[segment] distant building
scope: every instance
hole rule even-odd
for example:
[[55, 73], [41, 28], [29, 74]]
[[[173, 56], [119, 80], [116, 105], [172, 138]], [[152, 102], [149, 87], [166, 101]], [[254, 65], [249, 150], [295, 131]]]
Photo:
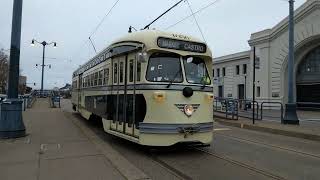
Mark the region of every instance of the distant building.
[[27, 81], [27, 77], [25, 76], [19, 76], [19, 87], [18, 85], [19, 89], [18, 87], [19, 94], [25, 94], [26, 93]]
[[71, 89], [71, 84], [69, 84], [67, 83], [64, 87], [60, 88], [60, 91], [70, 91]]
[[[264, 101], [269, 100], [278, 101], [283, 103], [287, 102], [287, 85], [288, 38], [288, 18], [285, 18], [274, 27], [258, 32], [252, 34], [248, 42], [251, 48], [251, 50], [216, 58], [213, 59], [214, 85], [214, 90], [215, 96], [245, 99], [243, 98], [252, 99], [252, 86], [253, 58], [252, 49], [256, 46], [256, 87], [255, 92], [257, 101]], [[320, 103], [320, 0], [308, 0], [301, 6], [295, 10], [295, 40], [294, 91], [296, 102], [309, 102]]]

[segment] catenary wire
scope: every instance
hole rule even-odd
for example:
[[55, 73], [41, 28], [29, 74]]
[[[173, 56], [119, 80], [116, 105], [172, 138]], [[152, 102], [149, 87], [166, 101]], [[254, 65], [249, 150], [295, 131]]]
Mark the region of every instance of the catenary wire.
[[117, 0], [109, 10], [99, 23], [89, 36], [89, 38], [92, 37], [92, 36], [98, 29], [102, 24], [107, 16], [110, 14], [113, 9], [118, 3], [120, 0]]
[[113, 5], [108, 11], [106, 14], [101, 20], [91, 33], [92, 34], [90, 34], [88, 39], [84, 40], [82, 44], [76, 52], [75, 54], [78, 54], [81, 50], [85, 44], [90, 43], [89, 37], [90, 39], [102, 24], [108, 15], [110, 15], [111, 12], [118, 3], [121, 0], [117, 0]]
[[201, 28], [198, 22], [194, 13], [188, 0], [186, 0], [186, 2], [190, 10], [195, 21], [199, 31], [200, 32], [202, 37], [205, 42], [206, 42], [206, 40], [203, 33]]
[[164, 29], [166, 30], [171, 28], [177, 25], [178, 24], [179, 24], [189, 18], [193, 16], [193, 14], [195, 14], [199, 13], [204, 10], [210, 7], [220, 1], [221, 0], [214, 0], [216, 1], [212, 2], [196, 11], [194, 13], [183, 18], [179, 21], [171, 25]]

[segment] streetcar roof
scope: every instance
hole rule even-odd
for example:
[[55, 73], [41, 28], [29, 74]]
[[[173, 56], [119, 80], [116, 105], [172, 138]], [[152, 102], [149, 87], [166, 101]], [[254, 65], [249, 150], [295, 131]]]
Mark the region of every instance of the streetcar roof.
[[[157, 50], [161, 50], [170, 52], [177, 53], [183, 56], [191, 55], [195, 55], [211, 57], [212, 55], [210, 50], [209, 47], [207, 47], [206, 43], [202, 41], [197, 38], [190, 36], [177, 33], [168, 32], [157, 30], [143, 30], [135, 32], [129, 33], [126, 35], [112, 42], [109, 46], [105, 48], [95, 56], [88, 61], [82, 66], [76, 70], [75, 69], [74, 74], [78, 74], [76, 73], [80, 71], [83, 72], [84, 71], [89, 68], [84, 68], [83, 66], [87, 66], [90, 64], [99, 64], [99, 59], [101, 55], [107, 52], [114, 47], [115, 47], [119, 44], [126, 43], [136, 43], [143, 44], [146, 51]], [[204, 44], [206, 48], [204, 53], [186, 51], [174, 49], [164, 48], [159, 47], [158, 42], [158, 38], [166, 38], [171, 40], [175, 40], [187, 42], [191, 42]], [[83, 68], [84, 70], [81, 71]]]
[[[113, 45], [123, 42], [138, 42], [142, 43], [146, 46], [147, 50], [156, 49], [160, 49], [169, 50], [165, 48], [160, 48], [157, 43], [158, 38], [160, 37], [177, 40], [193, 42], [206, 44], [206, 43], [199, 39], [195, 37], [178, 33], [161, 31], [159, 30], [142, 30], [135, 32], [129, 33], [126, 35], [112, 42], [112, 46]], [[204, 55], [211, 56], [211, 52], [209, 48], [205, 47], [207, 48], [205, 53], [199, 53], [199, 55]], [[192, 54], [193, 54], [193, 52], [189, 52], [185, 51], [185, 52], [177, 50], [173, 50], [175, 51], [179, 51], [179, 54], [183, 55]]]

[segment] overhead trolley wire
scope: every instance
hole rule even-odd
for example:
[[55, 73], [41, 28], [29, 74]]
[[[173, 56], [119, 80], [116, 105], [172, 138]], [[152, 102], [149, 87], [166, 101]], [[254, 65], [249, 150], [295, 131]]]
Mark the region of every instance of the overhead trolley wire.
[[117, 4], [120, 0], [117, 0], [109, 10], [99, 23], [89, 36], [89, 38], [95, 33], [102, 24], [106, 17], [110, 14], [113, 9]]
[[155, 19], [150, 23], [143, 28], [144, 29], [149, 29], [150, 25], [151, 25], [159, 19], [164, 15], [174, 8], [182, 2], [184, 0], [181, 0], [179, 1], [171, 7], [168, 9], [163, 13]]
[[118, 3], [121, 0], [116, 0], [112, 7], [110, 8], [106, 14], [101, 20], [91, 33], [88, 38], [89, 39], [84, 40], [84, 41], [77, 51], [76, 52], [75, 54], [79, 54], [78, 53], [86, 43], [91, 43], [91, 44], [93, 47], [95, 51], [96, 52], [97, 52], [95, 46], [94, 46], [91, 38], [102, 24], [107, 16], [109, 15], [114, 8]]
[[190, 15], [187, 16], [183, 18], [179, 21], [171, 25], [164, 29], [167, 30], [177, 25], [178, 24], [179, 24], [189, 18], [198, 13], [199, 13], [204, 10], [215, 4], [219, 1], [221, 0], [214, 0], [216, 1], [212, 2], [196, 11]]
[[206, 42], [206, 40], [200, 26], [196, 18], [194, 13], [188, 0], [186, 0], [186, 4], [187, 3], [190, 10], [195, 21], [199, 31], [200, 32], [202, 37], [205, 42]]

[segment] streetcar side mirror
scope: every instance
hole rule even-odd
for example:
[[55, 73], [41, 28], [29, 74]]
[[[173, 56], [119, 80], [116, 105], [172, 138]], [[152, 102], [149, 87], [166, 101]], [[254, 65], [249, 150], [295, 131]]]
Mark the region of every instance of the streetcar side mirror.
[[138, 53], [138, 59], [137, 57], [138, 62], [142, 62], [140, 63], [145, 62], [147, 61], [147, 53], [140, 53], [142, 52]]

